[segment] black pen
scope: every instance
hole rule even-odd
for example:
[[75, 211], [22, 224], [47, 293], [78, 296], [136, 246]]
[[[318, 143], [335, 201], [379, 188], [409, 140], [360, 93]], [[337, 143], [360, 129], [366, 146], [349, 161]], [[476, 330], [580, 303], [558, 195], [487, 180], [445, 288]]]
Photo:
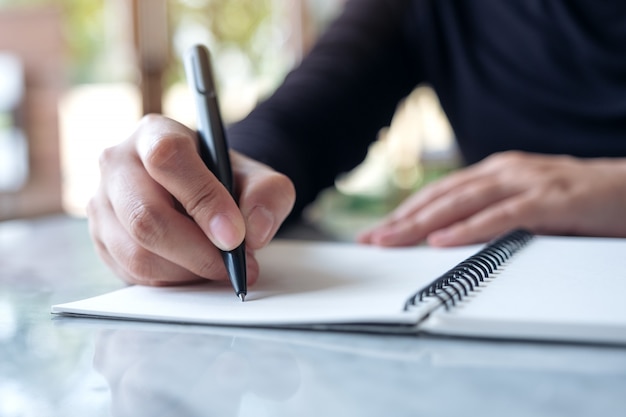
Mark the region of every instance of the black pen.
[[[209, 53], [208, 49], [201, 45], [196, 45], [190, 49], [186, 57], [185, 64], [188, 83], [195, 98], [198, 116], [198, 134], [200, 154], [204, 162], [237, 202], [227, 142], [219, 109]], [[247, 293], [247, 285], [245, 247], [245, 242], [232, 251], [222, 251], [223, 259], [232, 285], [236, 294], [243, 302]]]

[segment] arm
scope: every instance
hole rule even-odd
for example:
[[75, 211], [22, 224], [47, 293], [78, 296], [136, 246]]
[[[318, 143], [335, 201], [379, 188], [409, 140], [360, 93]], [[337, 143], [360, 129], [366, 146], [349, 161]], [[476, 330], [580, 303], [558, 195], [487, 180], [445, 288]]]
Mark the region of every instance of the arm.
[[260, 104], [246, 119], [229, 129], [229, 142], [232, 148], [263, 162], [291, 178], [297, 190], [296, 214], [312, 200], [320, 190], [331, 185], [338, 174], [350, 170], [364, 159], [369, 144], [376, 139], [378, 130], [389, 123], [399, 100], [410, 93], [422, 78], [416, 62], [414, 46], [408, 46], [404, 20], [411, 2], [403, 0], [361, 0], [348, 2], [342, 15], [332, 24], [300, 66], [290, 73], [275, 93], [266, 101]]

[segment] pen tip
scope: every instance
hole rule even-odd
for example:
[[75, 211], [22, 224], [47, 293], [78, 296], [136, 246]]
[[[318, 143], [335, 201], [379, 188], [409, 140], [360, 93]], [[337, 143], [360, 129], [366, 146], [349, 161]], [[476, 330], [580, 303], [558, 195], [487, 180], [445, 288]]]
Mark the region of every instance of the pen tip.
[[242, 302], [246, 301], [245, 300], [245, 294], [243, 293], [239, 293], [238, 295]]

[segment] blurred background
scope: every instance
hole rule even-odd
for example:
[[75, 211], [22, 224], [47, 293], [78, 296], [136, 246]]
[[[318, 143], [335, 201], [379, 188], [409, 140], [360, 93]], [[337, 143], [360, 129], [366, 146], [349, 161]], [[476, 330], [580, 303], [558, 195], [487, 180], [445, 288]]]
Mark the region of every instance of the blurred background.
[[[195, 116], [192, 100], [187, 91], [180, 56], [191, 45], [201, 41], [212, 50], [223, 115], [227, 124], [242, 118], [262, 99], [273, 91], [285, 75], [304, 55], [327, 25], [342, 8], [342, 0], [0, 0], [0, 220], [62, 213], [83, 216], [85, 205], [98, 184], [98, 157], [103, 149], [126, 139], [143, 113], [163, 113], [193, 127]], [[453, 168], [456, 164], [453, 135], [434, 94], [427, 86], [420, 86], [399, 105], [397, 114], [390, 126], [383, 128], [362, 165], [338, 178], [336, 186], [324, 193], [308, 212], [307, 217], [340, 237], [347, 237], [355, 229], [387, 212], [411, 191]]]

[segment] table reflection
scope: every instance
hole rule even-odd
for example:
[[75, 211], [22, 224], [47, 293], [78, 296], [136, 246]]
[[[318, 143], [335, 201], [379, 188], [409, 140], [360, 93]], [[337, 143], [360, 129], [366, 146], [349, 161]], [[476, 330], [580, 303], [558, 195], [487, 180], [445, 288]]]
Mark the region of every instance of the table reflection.
[[[502, 415], [570, 415], [571, 405], [576, 403], [575, 392], [585, 391], [588, 395], [579, 412], [597, 412], [614, 409], [622, 400], [620, 392], [626, 385], [626, 361], [622, 349], [604, 348], [604, 359], [598, 359], [597, 349], [579, 346], [481, 342], [464, 340], [456, 341], [399, 337], [335, 334], [300, 331], [208, 328], [189, 332], [184, 326], [175, 331], [135, 329], [102, 330], [97, 337], [94, 366], [106, 379], [111, 389], [111, 408], [114, 416], [291, 416], [345, 415], [378, 416], [393, 410], [395, 415], [444, 415], [476, 411]], [[168, 326], [154, 325], [158, 330]]]
[[111, 390], [112, 411], [115, 416], [188, 416], [203, 415], [210, 410], [211, 415], [228, 416], [238, 416], [244, 396], [255, 396], [258, 400], [280, 402], [292, 397], [298, 389], [301, 377], [297, 362], [293, 355], [279, 344], [273, 343], [256, 344], [239, 337], [174, 333], [156, 333], [126, 330], [108, 330], [100, 333], [97, 339], [94, 366], [107, 380]]

